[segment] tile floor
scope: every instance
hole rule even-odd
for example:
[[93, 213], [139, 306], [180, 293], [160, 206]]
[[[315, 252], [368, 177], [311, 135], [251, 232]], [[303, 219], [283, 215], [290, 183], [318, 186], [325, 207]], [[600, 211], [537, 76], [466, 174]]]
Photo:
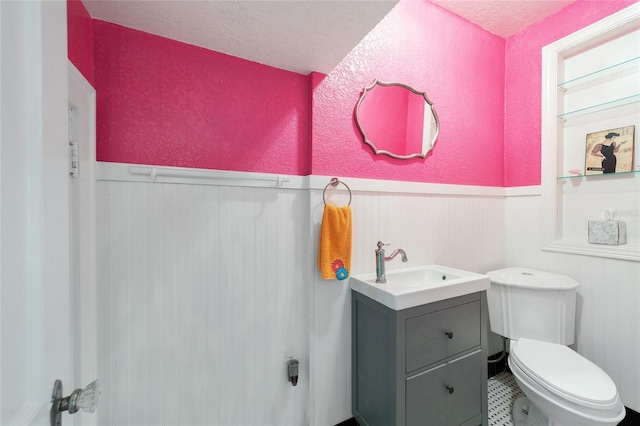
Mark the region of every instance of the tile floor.
[[490, 426], [502, 426], [513, 425], [512, 412], [513, 402], [519, 397], [523, 395], [511, 373], [506, 372], [502, 372], [493, 377], [488, 380], [488, 418]]

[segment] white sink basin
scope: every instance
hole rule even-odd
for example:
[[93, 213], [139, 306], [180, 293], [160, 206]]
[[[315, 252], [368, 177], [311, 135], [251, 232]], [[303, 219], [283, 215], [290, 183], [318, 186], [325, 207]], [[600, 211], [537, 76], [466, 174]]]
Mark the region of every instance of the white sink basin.
[[375, 284], [376, 273], [364, 274], [350, 277], [350, 288], [396, 311], [489, 289], [491, 279], [485, 275], [439, 265], [429, 265], [417, 267], [386, 271], [387, 284]]

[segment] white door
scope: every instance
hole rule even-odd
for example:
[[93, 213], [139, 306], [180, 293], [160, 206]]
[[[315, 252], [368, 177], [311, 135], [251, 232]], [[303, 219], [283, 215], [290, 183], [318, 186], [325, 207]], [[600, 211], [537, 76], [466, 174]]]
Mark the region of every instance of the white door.
[[[70, 61], [69, 63], [68, 81], [69, 119], [69, 139], [73, 146], [74, 156], [73, 175], [69, 178], [70, 200], [71, 290], [72, 310], [72, 344], [73, 352], [72, 375], [74, 379], [73, 388], [68, 387], [67, 392], [74, 388], [83, 387], [97, 378], [97, 352], [95, 265], [95, 181], [95, 90]], [[97, 424], [97, 415], [85, 413], [81, 411], [73, 416], [74, 424], [86, 426]]]
[[70, 232], [67, 121], [66, 1], [0, 1], [0, 230], [0, 425], [45, 425], [49, 423], [50, 398], [54, 380], [63, 380], [65, 395], [74, 388], [71, 383], [70, 266]]

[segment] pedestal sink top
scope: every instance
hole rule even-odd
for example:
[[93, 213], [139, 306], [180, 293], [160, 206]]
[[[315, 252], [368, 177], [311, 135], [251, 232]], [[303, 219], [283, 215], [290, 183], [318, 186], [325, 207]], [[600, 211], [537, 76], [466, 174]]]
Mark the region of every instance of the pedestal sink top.
[[376, 273], [363, 274], [350, 277], [350, 286], [353, 290], [373, 299], [394, 310], [400, 310], [489, 289], [491, 279], [485, 275], [439, 265], [423, 266], [393, 270], [388, 270], [386, 274], [387, 283], [383, 284], [376, 284]]

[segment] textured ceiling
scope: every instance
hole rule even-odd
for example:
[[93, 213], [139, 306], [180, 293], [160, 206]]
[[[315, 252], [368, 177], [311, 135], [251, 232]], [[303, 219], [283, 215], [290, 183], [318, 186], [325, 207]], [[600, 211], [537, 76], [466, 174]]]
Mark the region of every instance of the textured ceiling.
[[507, 38], [559, 11], [577, 0], [430, 0], [434, 3], [450, 11], [496, 35]]
[[[275, 67], [305, 74], [316, 71], [328, 74], [396, 4], [397, 0], [191, 0], [82, 0], [92, 17], [98, 19]], [[430, 0], [435, 3], [495, 34], [506, 38], [558, 11], [576, 0]], [[424, 0], [402, 0], [407, 1], [428, 1]]]
[[117, 24], [271, 66], [305, 74], [316, 71], [328, 74], [371, 30], [395, 5], [398, 0], [371, 1], [364, 0], [330, 1], [305, 0], [285, 1], [260, 0], [256, 1], [236, 0], [232, 1], [218, 0], [211, 1], [147, 0], [82, 0], [88, 11], [93, 18]]

